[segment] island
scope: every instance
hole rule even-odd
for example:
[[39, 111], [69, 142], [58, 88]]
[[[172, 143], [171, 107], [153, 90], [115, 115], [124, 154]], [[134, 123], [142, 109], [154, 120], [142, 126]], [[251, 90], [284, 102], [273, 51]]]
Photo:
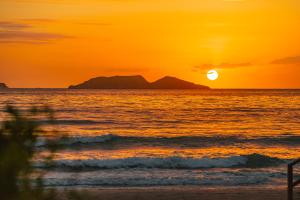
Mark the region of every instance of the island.
[[0, 89], [8, 89], [7, 85], [4, 83], [0, 83]]
[[77, 85], [73, 85], [69, 86], [69, 89], [211, 89], [207, 86], [201, 85], [190, 82], [176, 78], [177, 77], [166, 76], [156, 81], [152, 82], [148, 82], [144, 77], [140, 75], [134, 76], [123, 76], [101, 77], [96, 77]]

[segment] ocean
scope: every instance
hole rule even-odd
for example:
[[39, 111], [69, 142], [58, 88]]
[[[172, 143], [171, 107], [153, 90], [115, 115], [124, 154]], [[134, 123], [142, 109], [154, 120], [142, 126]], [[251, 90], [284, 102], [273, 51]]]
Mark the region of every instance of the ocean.
[[[61, 146], [55, 154], [51, 168], [45, 168], [40, 159], [45, 153], [43, 140], [38, 141], [36, 147], [39, 153], [33, 161], [35, 168], [47, 171], [44, 179], [46, 186], [72, 186], [76, 187], [91, 186], [127, 187], [132, 186], [164, 186], [197, 185], [203, 187], [245, 186], [280, 186], [286, 184], [286, 164], [292, 160], [300, 157], [300, 90], [229, 90], [225, 89], [203, 90], [78, 90], [56, 89], [13, 89], [0, 91], [0, 122], [5, 118], [4, 108], [7, 103], [12, 104], [23, 110], [32, 106], [48, 105], [54, 109], [56, 120], [55, 129], [67, 137], [61, 138], [58, 142]], [[59, 134], [50, 137], [60, 137]]]

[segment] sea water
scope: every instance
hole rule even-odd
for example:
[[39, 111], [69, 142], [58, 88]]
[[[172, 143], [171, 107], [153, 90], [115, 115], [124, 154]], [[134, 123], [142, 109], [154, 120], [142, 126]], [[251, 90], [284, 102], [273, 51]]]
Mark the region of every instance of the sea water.
[[[13, 89], [0, 91], [0, 121], [4, 120], [5, 116], [4, 109], [7, 103], [14, 105], [21, 109], [45, 105], [52, 107], [55, 112], [56, 123], [53, 128], [60, 132], [50, 137], [60, 138], [60, 133], [67, 137], [61, 138], [57, 143], [60, 147], [55, 154], [52, 166], [47, 169], [38, 157], [43, 157], [44, 143], [42, 137], [36, 144], [39, 153], [33, 162], [36, 169], [42, 169], [47, 171], [44, 179], [46, 185], [53, 186], [153, 186], [194, 185], [214, 187], [244, 185], [248, 186], [265, 185], [284, 185], [286, 180], [286, 164], [292, 160], [300, 157], [300, 90], [227, 90], [223, 89], [205, 90], [78, 90], [56, 89]], [[41, 119], [41, 124], [47, 124]]]

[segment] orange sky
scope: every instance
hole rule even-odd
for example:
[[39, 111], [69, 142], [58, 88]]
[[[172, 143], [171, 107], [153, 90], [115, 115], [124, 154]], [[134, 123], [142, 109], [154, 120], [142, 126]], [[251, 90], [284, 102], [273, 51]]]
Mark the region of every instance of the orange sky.
[[[300, 0], [295, 0], [0, 0], [0, 82], [4, 82], [13, 87], [64, 87], [81, 82], [95, 76], [126, 75], [142, 74], [147, 80], [152, 81], [165, 75], [169, 75], [217, 88], [300, 88]], [[210, 69], [217, 69], [220, 75], [219, 79], [215, 81], [209, 81], [205, 74]]]

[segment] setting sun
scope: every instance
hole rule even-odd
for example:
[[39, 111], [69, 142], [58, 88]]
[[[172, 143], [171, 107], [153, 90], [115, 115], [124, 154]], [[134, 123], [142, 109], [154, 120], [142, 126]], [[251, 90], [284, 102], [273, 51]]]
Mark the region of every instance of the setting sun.
[[214, 81], [212, 80], [217, 80], [219, 76], [217, 71], [215, 70], [209, 70], [207, 73], [207, 77], [208, 79]]

